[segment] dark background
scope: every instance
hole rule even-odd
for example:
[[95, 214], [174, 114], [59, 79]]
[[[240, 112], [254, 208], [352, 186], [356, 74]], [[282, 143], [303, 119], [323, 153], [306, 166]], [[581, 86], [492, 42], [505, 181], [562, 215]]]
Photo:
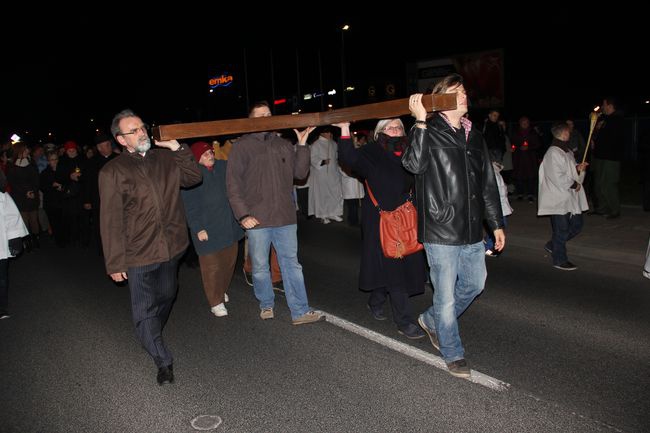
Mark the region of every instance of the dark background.
[[[412, 3], [402, 12], [390, 9], [359, 14], [338, 14], [336, 4], [326, 5], [332, 10], [306, 14], [303, 8], [248, 11], [202, 10], [138, 10], [129, 8], [111, 9], [100, 15], [79, 11], [56, 11], [51, 17], [41, 10], [38, 17], [22, 15], [6, 25], [6, 36], [1, 43], [5, 73], [0, 84], [1, 101], [0, 138], [5, 141], [12, 132], [29, 131], [28, 140], [61, 142], [70, 138], [84, 140], [97, 129], [106, 130], [114, 113], [128, 106], [150, 123], [166, 123], [244, 117], [248, 103], [262, 99], [287, 98], [287, 104], [276, 109], [277, 114], [300, 108], [304, 111], [321, 111], [320, 102], [295, 100], [291, 97], [320, 89], [320, 70], [324, 90], [341, 86], [341, 24], [348, 23], [353, 27], [344, 34], [346, 81], [357, 89], [348, 96], [348, 106], [367, 102], [367, 86], [371, 85], [383, 90], [386, 84], [395, 84], [395, 97], [407, 97], [406, 73], [407, 63], [491, 49], [504, 49], [505, 93], [504, 115], [510, 122], [527, 113], [534, 121], [584, 117], [607, 95], [618, 96], [627, 116], [644, 115], [649, 111], [643, 101], [650, 99], [649, 70], [641, 36], [643, 25], [631, 9], [590, 11], [590, 21], [580, 14], [549, 6], [543, 11], [514, 11], [515, 20], [499, 11], [469, 11], [451, 3], [446, 11], [424, 3]], [[208, 94], [208, 77], [225, 72], [235, 74], [233, 86]], [[330, 99], [335, 108], [343, 106], [339, 95]], [[481, 119], [486, 113], [474, 110], [471, 117]], [[389, 96], [379, 92], [374, 100], [383, 100]], [[244, 76], [244, 52], [247, 62]]]

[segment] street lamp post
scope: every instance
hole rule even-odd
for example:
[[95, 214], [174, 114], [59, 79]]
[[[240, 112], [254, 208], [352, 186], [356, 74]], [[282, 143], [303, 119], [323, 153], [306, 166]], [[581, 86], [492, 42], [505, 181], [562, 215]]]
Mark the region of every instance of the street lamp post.
[[346, 87], [347, 89], [346, 81], [346, 77], [345, 40], [345, 32], [349, 30], [350, 26], [346, 24], [341, 27], [341, 69], [342, 91], [342, 102], [344, 107], [347, 107], [347, 102]]

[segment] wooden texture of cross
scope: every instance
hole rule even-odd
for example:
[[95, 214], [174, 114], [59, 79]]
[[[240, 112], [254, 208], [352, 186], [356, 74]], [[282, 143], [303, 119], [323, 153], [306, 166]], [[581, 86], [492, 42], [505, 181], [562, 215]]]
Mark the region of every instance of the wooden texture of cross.
[[[160, 125], [153, 128], [154, 139], [160, 141], [201, 137], [209, 137], [232, 134], [279, 130], [291, 128], [302, 128], [310, 126], [320, 126], [349, 121], [350, 122], [369, 119], [394, 118], [410, 113], [409, 106], [409, 98], [337, 109], [324, 112], [254, 118], [246, 118], [166, 125]], [[421, 98], [426, 111], [441, 111], [452, 110], [456, 108], [456, 93], [447, 94], [428, 94]]]

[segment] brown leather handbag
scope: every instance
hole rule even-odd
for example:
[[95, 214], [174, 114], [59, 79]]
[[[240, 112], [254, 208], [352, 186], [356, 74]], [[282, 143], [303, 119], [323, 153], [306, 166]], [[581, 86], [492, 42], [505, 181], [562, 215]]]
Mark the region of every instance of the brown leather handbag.
[[412, 195], [410, 192], [408, 200], [393, 211], [386, 211], [381, 209], [372, 192], [367, 181], [365, 183], [370, 198], [374, 206], [378, 209], [380, 217], [379, 227], [380, 231], [380, 241], [384, 256], [388, 258], [399, 259], [422, 250], [423, 250], [423, 245], [417, 241], [417, 212], [415, 207], [412, 202]]

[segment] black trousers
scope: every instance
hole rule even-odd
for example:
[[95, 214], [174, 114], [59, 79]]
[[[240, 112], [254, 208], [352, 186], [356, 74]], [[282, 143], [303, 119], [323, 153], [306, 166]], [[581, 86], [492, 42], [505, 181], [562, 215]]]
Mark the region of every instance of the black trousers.
[[162, 331], [169, 317], [177, 292], [177, 276], [179, 255], [170, 261], [137, 267], [128, 267], [128, 280], [131, 296], [132, 315], [137, 337], [143, 347], [153, 359], [157, 367], [170, 366], [173, 362], [173, 358], [171, 353], [165, 345], [162, 335]]
[[349, 225], [358, 226], [359, 224], [359, 205], [360, 199], [345, 199], [344, 201], [345, 207], [347, 211], [347, 221]]
[[378, 288], [375, 288], [371, 293], [368, 303], [372, 308], [381, 308], [385, 303], [389, 295], [393, 318], [395, 323], [400, 329], [406, 326], [410, 323], [415, 323], [415, 319], [413, 318], [412, 309], [410, 303], [409, 296], [402, 287], [382, 287]]
[[8, 265], [9, 259], [1, 259], [0, 262], [0, 314], [8, 312], [7, 307], [8, 309]]

